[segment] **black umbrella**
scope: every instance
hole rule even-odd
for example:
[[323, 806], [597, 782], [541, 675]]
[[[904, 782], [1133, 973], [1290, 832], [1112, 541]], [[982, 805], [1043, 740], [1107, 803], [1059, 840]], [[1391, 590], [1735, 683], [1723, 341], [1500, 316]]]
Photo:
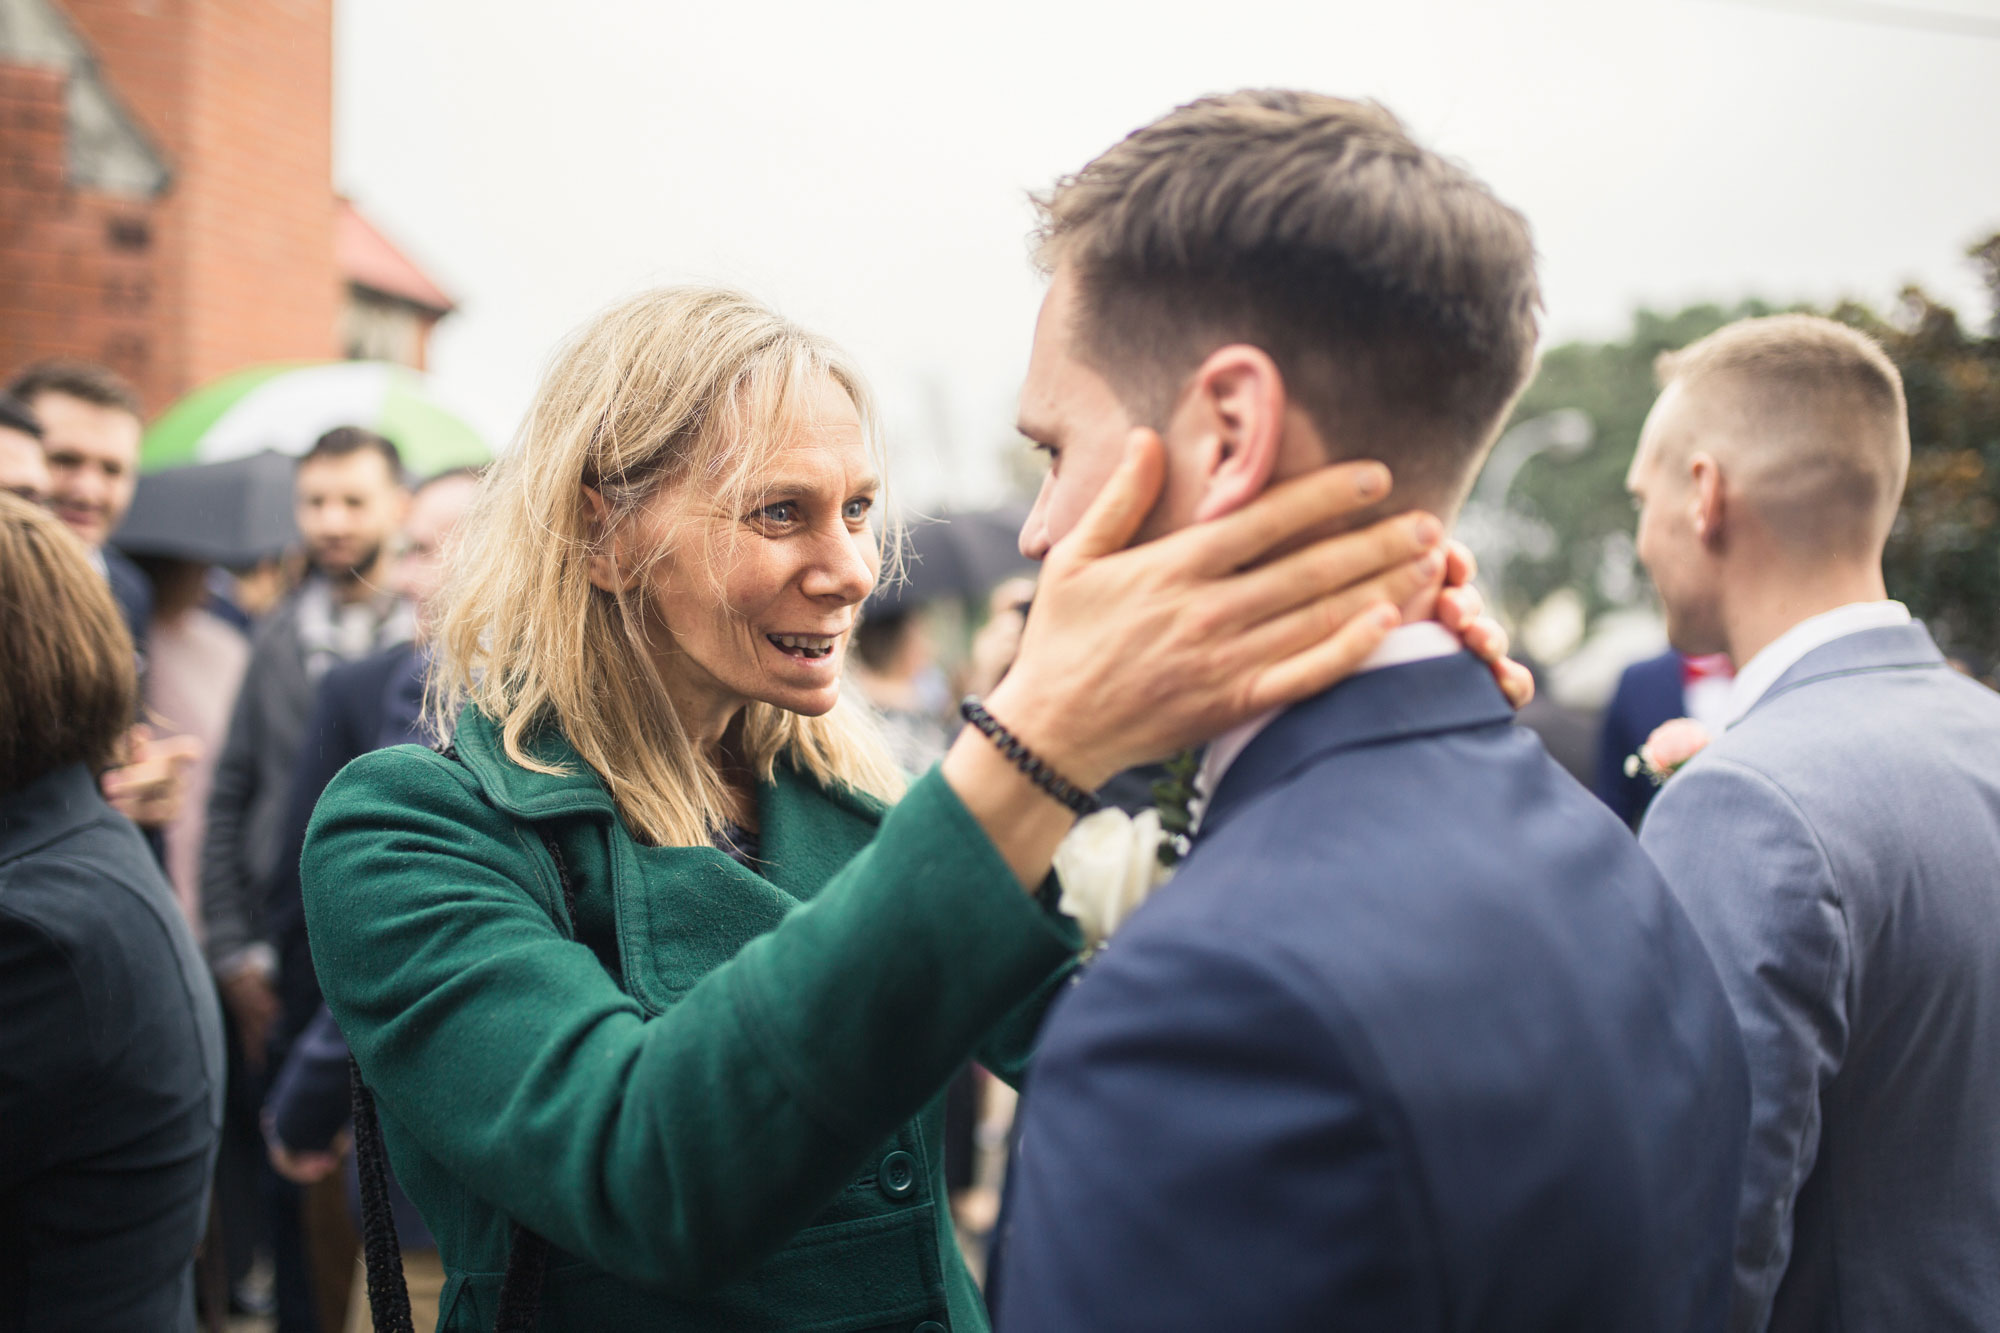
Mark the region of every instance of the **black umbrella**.
[[916, 520], [909, 525], [903, 579], [900, 583], [885, 583], [875, 592], [870, 605], [880, 612], [911, 609], [928, 602], [949, 598], [980, 599], [1007, 577], [1034, 570], [1034, 562], [1018, 553], [1018, 534], [1028, 512], [1024, 506], [1004, 509], [953, 514]]
[[125, 521], [112, 539], [126, 553], [176, 558], [241, 568], [280, 554], [300, 540], [294, 512], [294, 479], [298, 460], [271, 450], [234, 460], [176, 468], [142, 475]]

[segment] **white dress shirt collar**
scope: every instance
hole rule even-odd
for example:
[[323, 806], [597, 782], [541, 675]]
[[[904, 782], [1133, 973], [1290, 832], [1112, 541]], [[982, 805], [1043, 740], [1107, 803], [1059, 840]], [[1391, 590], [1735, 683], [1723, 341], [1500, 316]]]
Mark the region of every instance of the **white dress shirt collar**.
[[[1464, 649], [1461, 640], [1436, 621], [1418, 621], [1392, 629], [1375, 651], [1358, 666], [1356, 674], [1452, 655]], [[1226, 771], [1265, 727], [1284, 710], [1269, 711], [1216, 737], [1208, 746], [1195, 786], [1202, 799], [1216, 791]]]
[[1756, 654], [1736, 674], [1730, 701], [1730, 726], [1743, 718], [1792, 666], [1813, 650], [1839, 638], [1870, 629], [1911, 624], [1913, 616], [1900, 601], [1890, 600], [1849, 604], [1802, 620]]

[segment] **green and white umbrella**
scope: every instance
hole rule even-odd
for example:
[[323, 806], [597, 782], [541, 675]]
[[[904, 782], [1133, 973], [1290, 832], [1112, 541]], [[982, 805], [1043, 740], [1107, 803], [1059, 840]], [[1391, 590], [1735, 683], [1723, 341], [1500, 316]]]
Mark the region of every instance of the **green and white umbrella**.
[[397, 444], [408, 470], [421, 478], [458, 466], [476, 466], [491, 460], [491, 450], [476, 429], [432, 398], [422, 373], [387, 362], [346, 361], [318, 363], [278, 363], [243, 369], [197, 389], [167, 411], [146, 433], [141, 456], [142, 473], [240, 459], [268, 450], [297, 458], [325, 431], [344, 424], [375, 430]]

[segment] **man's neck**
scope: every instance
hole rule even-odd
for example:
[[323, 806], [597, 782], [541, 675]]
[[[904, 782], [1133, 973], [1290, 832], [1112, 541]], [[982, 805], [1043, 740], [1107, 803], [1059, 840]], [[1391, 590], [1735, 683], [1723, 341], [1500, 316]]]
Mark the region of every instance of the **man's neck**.
[[1887, 594], [1879, 563], [1801, 570], [1794, 567], [1768, 566], [1771, 572], [1738, 587], [1724, 606], [1723, 616], [1727, 650], [1739, 670], [1779, 637], [1804, 620], [1851, 604], [1886, 600]]

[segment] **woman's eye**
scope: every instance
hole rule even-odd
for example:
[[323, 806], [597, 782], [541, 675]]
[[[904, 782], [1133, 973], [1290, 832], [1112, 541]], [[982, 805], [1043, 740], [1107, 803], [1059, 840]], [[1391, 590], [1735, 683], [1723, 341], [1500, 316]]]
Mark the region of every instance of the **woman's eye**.
[[865, 519], [872, 507], [872, 499], [859, 498], [849, 501], [845, 508], [845, 515], [850, 522], [857, 522]]
[[782, 524], [791, 522], [797, 517], [797, 506], [791, 502], [780, 502], [765, 506], [758, 511], [760, 516], [770, 522]]

